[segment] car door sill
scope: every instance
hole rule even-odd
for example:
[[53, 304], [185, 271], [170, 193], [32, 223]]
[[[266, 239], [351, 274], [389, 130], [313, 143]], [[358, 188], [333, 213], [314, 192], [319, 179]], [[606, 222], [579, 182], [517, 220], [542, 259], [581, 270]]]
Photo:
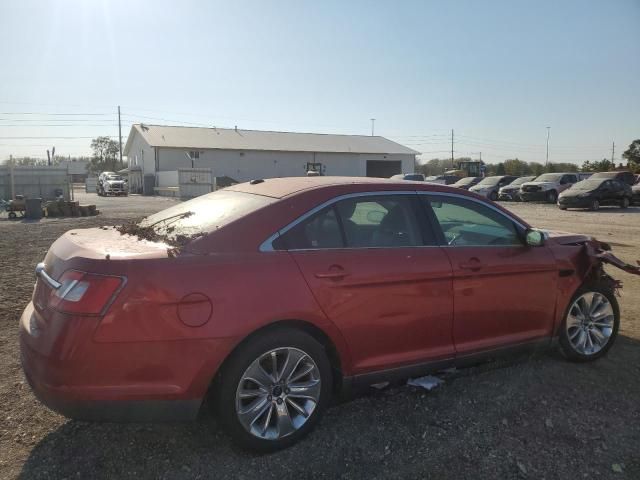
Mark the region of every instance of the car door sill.
[[549, 336], [533, 340], [459, 355], [455, 357], [436, 360], [356, 375], [344, 378], [343, 383], [347, 390], [369, 386], [378, 383], [421, 376], [440, 371], [452, 367], [467, 367], [492, 358], [503, 356], [533, 349], [548, 347], [552, 345], [552, 340]]

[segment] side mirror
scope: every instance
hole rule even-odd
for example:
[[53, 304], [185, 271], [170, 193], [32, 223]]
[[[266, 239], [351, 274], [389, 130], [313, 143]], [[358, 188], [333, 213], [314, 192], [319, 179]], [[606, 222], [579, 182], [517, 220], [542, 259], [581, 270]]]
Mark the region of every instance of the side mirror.
[[544, 235], [542, 231], [532, 229], [528, 229], [526, 232], [525, 237], [527, 245], [534, 247], [536, 247], [544, 245]]

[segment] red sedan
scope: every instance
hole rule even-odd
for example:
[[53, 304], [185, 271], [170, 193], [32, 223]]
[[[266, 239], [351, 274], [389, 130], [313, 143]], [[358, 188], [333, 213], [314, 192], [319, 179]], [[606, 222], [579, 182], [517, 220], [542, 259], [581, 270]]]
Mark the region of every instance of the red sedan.
[[34, 296], [21, 317], [20, 334], [23, 370], [34, 391], [44, 404], [67, 416], [80, 419], [123, 420], [194, 419], [209, 395], [226, 430], [242, 445], [265, 452], [294, 443], [311, 430], [334, 395], [355, 386], [427, 373], [512, 349], [551, 344], [556, 339], [567, 358], [583, 362], [601, 357], [612, 345], [619, 327], [619, 309], [613, 292], [619, 285], [602, 271], [607, 246], [583, 236], [542, 232], [491, 201], [458, 189], [424, 183], [360, 178], [315, 177], [254, 180], [182, 203], [151, 216], [137, 225], [74, 230], [57, 239], [38, 268]]

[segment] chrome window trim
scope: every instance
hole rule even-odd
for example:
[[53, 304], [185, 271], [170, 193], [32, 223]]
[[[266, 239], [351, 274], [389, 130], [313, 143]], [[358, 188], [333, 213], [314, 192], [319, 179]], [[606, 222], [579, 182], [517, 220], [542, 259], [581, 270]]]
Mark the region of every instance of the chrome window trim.
[[[449, 192], [418, 190], [394, 191], [373, 191], [344, 194], [326, 201], [305, 213], [281, 229], [277, 231], [267, 238], [259, 247], [259, 252], [275, 252], [272, 243], [279, 237], [301, 222], [323, 209], [333, 204], [345, 199], [371, 196], [394, 195], [424, 195], [452, 197], [470, 201], [488, 207], [512, 222], [525, 231], [528, 227], [488, 202], [465, 195]], [[419, 246], [397, 247], [348, 247], [305, 249], [292, 249], [284, 251], [305, 251], [328, 250], [336, 251], [341, 250], [355, 250], [401, 248], [441, 248], [439, 247], [451, 248], [456, 246], [442, 245], [421, 245]], [[519, 248], [519, 245], [500, 246], [503, 247], [512, 247]], [[495, 248], [495, 246], [484, 245], [479, 247]]]
[[[273, 247], [272, 243], [279, 237], [284, 234], [297, 225], [311, 216], [325, 208], [345, 199], [373, 196], [398, 195], [416, 195], [419, 193], [413, 190], [399, 191], [394, 190], [388, 191], [377, 191], [359, 192], [341, 195], [328, 200], [324, 202], [303, 214], [296, 219], [267, 238], [259, 247], [259, 252], [272, 252], [276, 251]], [[285, 251], [304, 251], [327, 250], [355, 249], [374, 248], [418, 248], [423, 246], [415, 246], [411, 247], [345, 247], [329, 248], [307, 249], [290, 249]]]

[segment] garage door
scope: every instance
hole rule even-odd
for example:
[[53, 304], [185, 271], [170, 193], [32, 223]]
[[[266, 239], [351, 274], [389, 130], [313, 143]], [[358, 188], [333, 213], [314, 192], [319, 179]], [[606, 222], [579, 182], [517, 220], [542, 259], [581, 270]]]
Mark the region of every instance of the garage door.
[[391, 161], [371, 160], [366, 161], [366, 177], [373, 177], [388, 178], [394, 175], [402, 173], [402, 161]]

